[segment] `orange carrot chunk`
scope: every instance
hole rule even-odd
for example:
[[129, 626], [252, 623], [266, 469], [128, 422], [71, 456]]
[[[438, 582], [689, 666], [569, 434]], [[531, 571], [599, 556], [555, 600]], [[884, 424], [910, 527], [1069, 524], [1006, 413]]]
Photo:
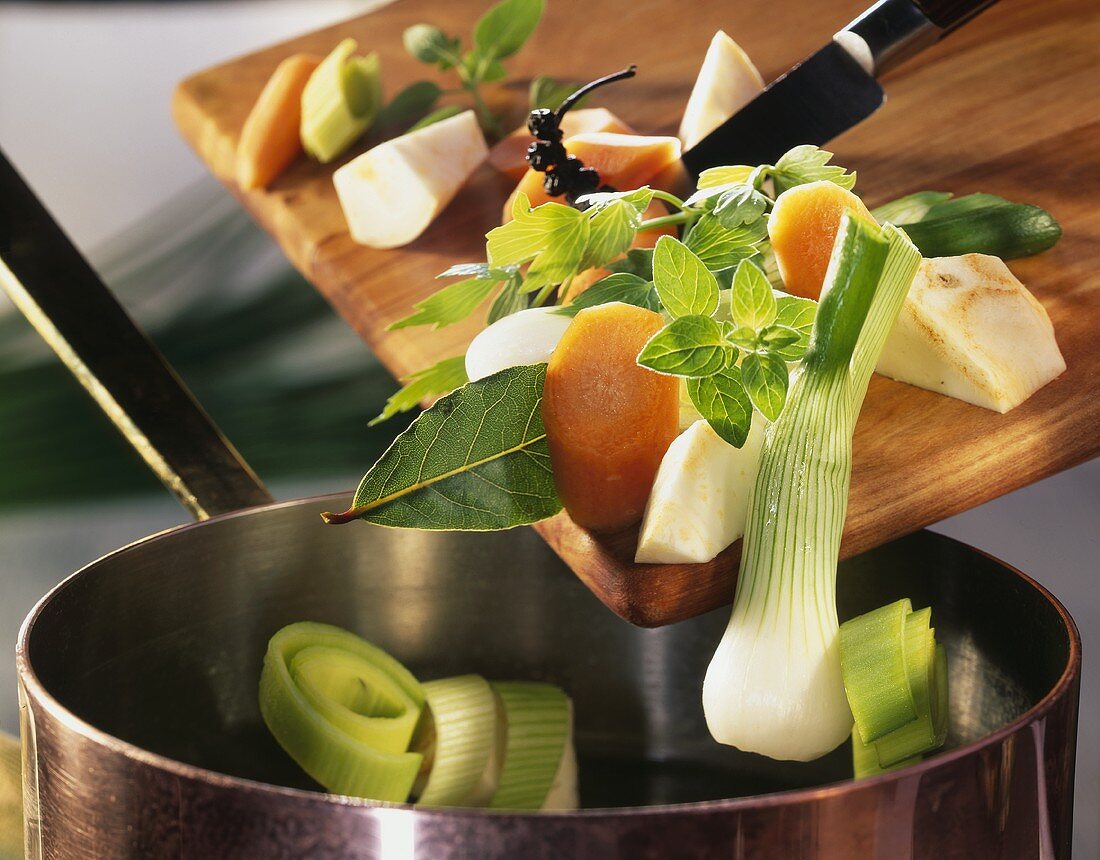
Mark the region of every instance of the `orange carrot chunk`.
[[306, 83], [323, 58], [314, 55], [296, 54], [282, 61], [266, 84], [243, 126], [236, 153], [236, 174], [238, 185], [245, 190], [266, 187], [302, 153], [300, 138], [301, 99]]
[[[526, 157], [528, 147], [535, 139], [524, 125], [509, 134], [491, 148], [488, 159], [490, 165], [518, 182], [529, 169]], [[633, 130], [610, 111], [605, 108], [589, 108], [574, 110], [566, 113], [561, 120], [560, 128], [564, 137], [568, 138], [578, 134], [593, 132], [613, 132], [627, 134], [632, 134]]]
[[635, 360], [643, 345], [665, 324], [660, 314], [618, 302], [579, 311], [550, 358], [541, 405], [555, 482], [560, 498], [575, 523], [600, 533], [624, 528], [641, 520], [662, 457], [678, 432], [678, 380], [640, 367]]
[[792, 187], [777, 197], [768, 225], [769, 236], [786, 292], [816, 300], [820, 295], [832, 250], [843, 214], [847, 212], [876, 224], [874, 218], [858, 196], [832, 182], [823, 180]]

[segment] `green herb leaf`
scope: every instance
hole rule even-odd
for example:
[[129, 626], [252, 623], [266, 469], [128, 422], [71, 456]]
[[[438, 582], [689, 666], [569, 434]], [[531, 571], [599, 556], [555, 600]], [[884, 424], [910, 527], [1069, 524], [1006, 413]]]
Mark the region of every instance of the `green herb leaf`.
[[643, 249], [630, 249], [623, 258], [609, 263], [604, 267], [614, 273], [625, 273], [634, 274], [648, 281], [653, 281], [653, 249], [649, 248]]
[[655, 247], [653, 257], [653, 271], [655, 287], [665, 309], [674, 317], [693, 315], [711, 315], [718, 309], [719, 291], [716, 279], [700, 258], [678, 240], [669, 236], [661, 236]]
[[744, 260], [739, 263], [733, 280], [731, 294], [731, 313], [733, 322], [739, 326], [757, 330], [769, 325], [776, 319], [777, 309], [776, 301], [770, 284], [763, 272], [754, 264], [748, 260]]
[[412, 305], [416, 312], [389, 325], [387, 331], [422, 325], [432, 325], [434, 330], [456, 323], [466, 318], [480, 305], [484, 302], [499, 281], [492, 278], [474, 277], [449, 285], [423, 300]]
[[706, 169], [700, 174], [697, 186], [698, 189], [707, 189], [722, 186], [745, 183], [748, 178], [756, 168], [751, 166], [741, 165], [732, 165]]
[[741, 366], [742, 378], [745, 389], [754, 406], [770, 421], [775, 421], [781, 412], [786, 398], [789, 378], [787, 367], [783, 360], [773, 355], [750, 353], [744, 357]]
[[763, 329], [759, 335], [759, 343], [764, 350], [773, 355], [797, 343], [801, 337], [800, 333], [794, 329], [780, 324], [773, 324]]
[[562, 509], [555, 490], [541, 412], [541, 403], [546, 364], [509, 368], [460, 388], [422, 413], [363, 477], [349, 511], [328, 520], [342, 523], [356, 517], [385, 526], [423, 529], [480, 530], [503, 529], [548, 518]]
[[767, 197], [750, 185], [743, 184], [731, 188], [719, 195], [712, 210], [714, 215], [722, 226], [730, 230], [756, 221], [763, 217], [769, 202]]
[[446, 105], [428, 114], [410, 127], [409, 132], [416, 131], [446, 119], [456, 116], [464, 111], [464, 108], [458, 105]]
[[580, 264], [580, 270], [602, 265], [614, 259], [629, 249], [637, 233], [644, 212], [653, 193], [647, 189], [643, 189], [640, 197], [629, 197], [597, 202], [587, 211], [590, 216], [590, 236]]
[[441, 361], [433, 366], [417, 372], [405, 378], [406, 385], [387, 400], [383, 412], [369, 422], [368, 426], [374, 426], [389, 419], [400, 412], [405, 412], [418, 407], [423, 400], [436, 395], [448, 393], [466, 383], [468, 379], [465, 368], [465, 356], [456, 356]]
[[378, 115], [375, 121], [383, 125], [392, 125], [407, 122], [431, 110], [442, 94], [441, 88], [432, 81], [417, 81], [398, 92]]
[[474, 41], [477, 51], [487, 60], [497, 60], [509, 57], [516, 53], [536, 29], [544, 10], [543, 0], [503, 0], [486, 12], [477, 22], [474, 32]]
[[727, 340], [737, 348], [750, 352], [755, 351], [759, 345], [759, 337], [757, 332], [754, 328], [746, 327], [739, 327], [735, 326], [731, 323], [727, 323], [725, 334]]
[[462, 64], [470, 78], [479, 82], [488, 83], [504, 79], [507, 75], [507, 71], [501, 62], [495, 59], [488, 60], [475, 50], [468, 52], [463, 58]]
[[757, 252], [756, 246], [767, 238], [767, 222], [763, 219], [731, 229], [723, 226], [713, 214], [707, 213], [700, 218], [687, 234], [684, 244], [701, 259], [708, 269], [715, 271], [736, 266], [739, 262], [752, 256]]
[[922, 220], [934, 205], [949, 200], [953, 195], [947, 192], [921, 191], [902, 197], [871, 210], [872, 216], [880, 223], [890, 222], [895, 224], [912, 223]]
[[709, 316], [694, 314], [677, 318], [650, 339], [638, 355], [637, 364], [661, 373], [689, 377], [709, 376], [725, 368], [730, 350], [716, 321]]
[[440, 279], [454, 277], [465, 277], [488, 278], [498, 281], [503, 281], [515, 275], [518, 271], [518, 267], [512, 266], [493, 268], [486, 263], [478, 262], [474, 263], [464, 263], [454, 264], [435, 278]]
[[731, 365], [721, 372], [711, 376], [689, 379], [687, 383], [688, 394], [695, 407], [720, 437], [737, 449], [744, 445], [751, 425], [753, 405], [744, 388], [740, 367]]
[[775, 192], [777, 196], [789, 188], [815, 181], [826, 180], [848, 190], [854, 187], [856, 180], [856, 172], [849, 173], [842, 167], [828, 164], [834, 154], [809, 144], [794, 147], [782, 156], [770, 171], [775, 185]]
[[578, 272], [589, 240], [590, 226], [588, 215], [568, 206], [553, 202], [531, 209], [527, 195], [520, 193], [517, 197], [512, 210], [513, 220], [487, 233], [487, 251], [490, 265], [499, 266], [520, 264], [530, 261], [523, 289], [528, 293], [552, 284], [560, 284]]
[[620, 302], [658, 312], [662, 309], [661, 303], [653, 284], [636, 275], [625, 273], [614, 273], [598, 281], [569, 304], [555, 309], [555, 313], [566, 316], [574, 316], [583, 309], [613, 302]]
[[783, 296], [777, 299], [777, 308], [776, 323], [797, 332], [800, 337], [788, 346], [772, 350], [772, 354], [786, 362], [797, 361], [803, 357], [808, 347], [817, 309], [817, 303], [810, 299], [791, 296]]
[[[565, 81], [559, 82], [546, 75], [540, 75], [532, 80], [529, 90], [529, 105], [531, 110], [543, 108], [555, 111], [567, 97], [581, 87], [580, 83]], [[575, 106], [580, 106], [588, 97], [583, 97]]]
[[529, 295], [523, 291], [523, 279], [517, 275], [508, 280], [501, 291], [491, 304], [487, 319], [489, 325], [505, 317], [529, 308]]
[[422, 62], [436, 65], [444, 71], [458, 64], [459, 38], [448, 36], [439, 28], [426, 24], [418, 24], [405, 29], [403, 36], [403, 44], [408, 53]]

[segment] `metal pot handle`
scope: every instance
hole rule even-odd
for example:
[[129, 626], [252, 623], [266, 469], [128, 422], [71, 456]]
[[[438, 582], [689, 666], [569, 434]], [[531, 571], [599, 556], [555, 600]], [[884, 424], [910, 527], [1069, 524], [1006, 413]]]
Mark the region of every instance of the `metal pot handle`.
[[211, 420], [152, 343], [142, 333], [0, 149], [0, 285], [159, 478], [197, 519], [274, 501], [262, 483]]

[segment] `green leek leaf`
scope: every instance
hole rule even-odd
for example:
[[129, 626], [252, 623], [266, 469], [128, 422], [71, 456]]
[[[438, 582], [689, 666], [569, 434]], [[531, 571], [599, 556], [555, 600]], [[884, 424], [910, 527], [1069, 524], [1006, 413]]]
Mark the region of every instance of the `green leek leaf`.
[[872, 216], [880, 223], [890, 222], [896, 224], [914, 223], [921, 220], [927, 215], [934, 205], [950, 199], [953, 195], [947, 192], [923, 191], [904, 196], [871, 210]]
[[408, 427], [362, 479], [350, 509], [342, 514], [325, 514], [325, 521], [337, 523], [359, 518], [385, 526], [428, 529], [469, 530], [503, 529], [544, 519], [562, 509], [554, 485], [540, 407], [546, 365], [512, 367], [467, 385], [437, 401]]

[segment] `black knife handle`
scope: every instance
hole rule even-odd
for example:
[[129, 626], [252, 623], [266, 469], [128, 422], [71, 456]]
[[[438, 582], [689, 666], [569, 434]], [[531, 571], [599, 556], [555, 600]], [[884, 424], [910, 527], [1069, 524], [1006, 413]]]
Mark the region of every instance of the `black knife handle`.
[[997, 0], [914, 0], [915, 4], [920, 8], [932, 23], [948, 32], [956, 28], [994, 4]]

